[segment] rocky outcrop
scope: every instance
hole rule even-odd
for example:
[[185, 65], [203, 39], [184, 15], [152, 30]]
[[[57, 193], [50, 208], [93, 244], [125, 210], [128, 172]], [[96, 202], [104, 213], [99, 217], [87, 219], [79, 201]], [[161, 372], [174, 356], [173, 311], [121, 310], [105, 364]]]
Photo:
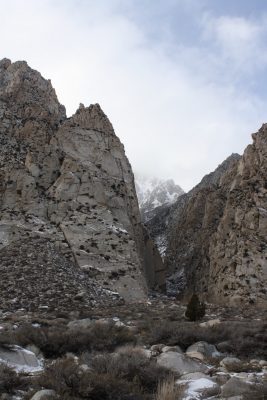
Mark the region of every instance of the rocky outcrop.
[[[75, 268], [84, 281], [93, 279], [107, 289], [117, 292], [128, 301], [140, 300], [146, 296], [147, 282], [151, 287], [163, 284], [162, 266], [159, 255], [151, 243], [147, 247], [142, 227], [131, 167], [125, 154], [123, 146], [115, 134], [111, 124], [99, 105], [92, 105], [86, 108], [82, 105], [71, 118], [67, 118], [64, 107], [60, 105], [50, 82], [44, 79], [38, 72], [31, 69], [25, 61], [12, 63], [5, 59], [0, 62], [0, 192], [0, 249], [7, 252], [9, 247], [19, 245], [21, 240], [31, 242], [37, 238], [51, 242], [58, 252]], [[22, 268], [22, 265], [15, 265], [14, 258], [8, 268]], [[145, 261], [148, 254], [154, 255], [146, 267]], [[157, 263], [157, 271], [151, 269], [153, 263]], [[45, 269], [45, 259], [41, 263]]]
[[253, 144], [248, 147], [241, 159], [238, 155], [233, 155], [228, 159], [213, 173], [205, 177], [200, 184], [187, 194], [180, 197], [174, 207], [171, 217], [172, 221], [168, 234], [167, 263], [170, 275], [167, 286], [172, 293], [182, 292], [190, 294], [196, 291], [208, 300], [225, 304], [239, 305], [252, 304], [261, 307], [266, 305], [267, 299], [265, 288], [267, 276], [267, 249], [266, 232], [267, 222], [266, 183], [267, 161], [267, 128], [265, 124], [259, 132], [253, 136]]
[[155, 178], [145, 178], [137, 174], [135, 177], [136, 182], [135, 182], [139, 204], [141, 214], [141, 218], [145, 225], [162, 258], [164, 258], [167, 244], [167, 235], [166, 235], [168, 223], [168, 218], [172, 206], [176, 201], [184, 192], [179, 185], [176, 185], [172, 179], [166, 180], [162, 180]]
[[176, 184], [172, 179], [163, 180], [156, 178], [141, 177], [138, 173], [135, 177], [136, 182], [135, 182], [141, 215], [143, 222], [146, 223], [158, 214], [158, 209], [159, 207], [173, 204], [184, 192], [180, 186]]

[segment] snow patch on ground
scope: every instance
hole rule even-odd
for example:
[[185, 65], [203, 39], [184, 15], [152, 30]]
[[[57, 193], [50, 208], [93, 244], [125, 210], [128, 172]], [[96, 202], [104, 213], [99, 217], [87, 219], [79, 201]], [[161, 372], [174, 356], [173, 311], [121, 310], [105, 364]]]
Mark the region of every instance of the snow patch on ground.
[[200, 379], [189, 381], [178, 381], [179, 384], [188, 384], [188, 388], [187, 388], [185, 393], [186, 397], [185, 396], [184, 400], [197, 400], [202, 398], [202, 396], [201, 392], [206, 389], [215, 387], [216, 385], [217, 384], [209, 379], [204, 378], [200, 378]]

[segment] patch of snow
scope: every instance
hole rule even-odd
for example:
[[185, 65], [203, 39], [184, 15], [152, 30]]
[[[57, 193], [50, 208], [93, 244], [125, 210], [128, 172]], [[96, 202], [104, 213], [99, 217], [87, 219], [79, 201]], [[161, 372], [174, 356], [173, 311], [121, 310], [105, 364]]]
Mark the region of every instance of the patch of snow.
[[184, 400], [197, 400], [202, 398], [202, 394], [201, 393], [204, 389], [211, 388], [215, 386], [217, 384], [209, 379], [204, 378], [200, 378], [200, 379], [188, 381], [183, 380], [183, 381], [180, 380], [176, 383], [183, 384], [188, 384], [188, 387], [186, 391], [186, 396]]
[[128, 231], [123, 228], [116, 226], [112, 224], [110, 225], [108, 225], [107, 228], [111, 229], [113, 232], [118, 233], [124, 233], [128, 234]]

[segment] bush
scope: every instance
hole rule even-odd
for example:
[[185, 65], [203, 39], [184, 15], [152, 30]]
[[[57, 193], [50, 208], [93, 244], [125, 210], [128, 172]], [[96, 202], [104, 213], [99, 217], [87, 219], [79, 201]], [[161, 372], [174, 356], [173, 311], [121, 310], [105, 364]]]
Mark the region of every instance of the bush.
[[17, 389], [22, 389], [24, 385], [23, 381], [19, 375], [12, 369], [5, 365], [0, 364], [0, 393], [12, 393]]
[[136, 382], [146, 392], [153, 392], [157, 389], [158, 382], [167, 379], [171, 375], [170, 371], [165, 368], [158, 365], [155, 361], [149, 359], [141, 348], [127, 347], [124, 350], [123, 348], [116, 354], [97, 355], [92, 361], [90, 366], [98, 373], [110, 374], [115, 377], [123, 379], [129, 382]]
[[205, 313], [205, 304], [201, 302], [200, 301], [197, 295], [198, 294], [193, 294], [187, 306], [187, 308], [185, 314], [186, 318], [187, 318], [191, 321], [196, 321], [204, 317]]
[[46, 357], [51, 358], [62, 356], [68, 352], [72, 352], [76, 354], [80, 354], [86, 351], [112, 351], [117, 346], [129, 343], [135, 343], [136, 339], [133, 333], [127, 328], [123, 326], [117, 326], [113, 323], [100, 323], [96, 322], [90, 327], [86, 329], [68, 329], [64, 326], [39, 328], [34, 327], [30, 324], [25, 324], [13, 332], [0, 334], [0, 343], [5, 344], [15, 344], [25, 346], [32, 344], [36, 345]]
[[163, 343], [171, 346], [178, 345], [184, 350], [191, 345], [199, 341], [205, 341], [218, 346], [219, 351], [230, 353], [238, 357], [249, 358], [258, 358], [265, 359], [267, 356], [267, 323], [259, 321], [250, 322], [244, 321], [239, 321], [223, 322], [213, 327], [201, 328], [198, 323], [192, 322], [176, 322], [165, 320], [157, 321], [148, 326], [145, 339], [146, 343], [153, 344]]
[[87, 399], [92, 400], [123, 400], [130, 399], [132, 395], [138, 396], [140, 400], [146, 399], [140, 395], [139, 387], [132, 382], [129, 382], [125, 380], [108, 373], [98, 373], [94, 371], [86, 371], [82, 370], [79, 364], [72, 359], [62, 359], [55, 362], [45, 370], [45, 372], [39, 377], [37, 382], [39, 386], [54, 390], [59, 396], [65, 400]]

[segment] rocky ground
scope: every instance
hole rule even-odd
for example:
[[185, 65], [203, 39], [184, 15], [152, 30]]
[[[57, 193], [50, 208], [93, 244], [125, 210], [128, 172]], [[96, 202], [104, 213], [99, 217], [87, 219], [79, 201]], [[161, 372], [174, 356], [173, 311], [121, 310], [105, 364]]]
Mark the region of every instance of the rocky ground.
[[[0, 320], [0, 359], [3, 363], [0, 369], [0, 387], [1, 399], [71, 399], [172, 400], [210, 399], [247, 400], [267, 398], [267, 314], [263, 311], [243, 310], [207, 305], [206, 315], [201, 321], [189, 322], [184, 316], [186, 306], [177, 301], [161, 296], [151, 296], [149, 301], [134, 304], [107, 306], [92, 308], [89, 303], [78, 309], [68, 310], [48, 310], [44, 308], [27, 313], [23, 310], [12, 312], [2, 312]], [[12, 370], [3, 366], [7, 364]]]

